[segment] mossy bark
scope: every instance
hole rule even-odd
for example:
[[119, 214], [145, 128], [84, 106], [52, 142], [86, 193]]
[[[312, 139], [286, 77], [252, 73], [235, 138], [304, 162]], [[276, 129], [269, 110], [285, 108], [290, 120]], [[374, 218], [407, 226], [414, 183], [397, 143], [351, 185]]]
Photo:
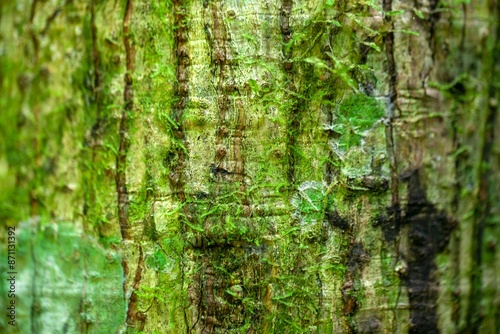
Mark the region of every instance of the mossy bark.
[[[500, 5], [498, 1], [356, 1], [226, 0], [20, 1], [5, 0], [0, 5], [0, 80], [2, 116], [0, 120], [0, 225], [17, 227], [18, 327], [11, 327], [2, 316], [0, 331], [16, 333], [407, 333], [490, 333], [499, 332], [499, 274], [500, 174], [499, 123]], [[0, 308], [6, 306], [7, 285], [3, 282]], [[7, 273], [6, 260], [0, 266]]]

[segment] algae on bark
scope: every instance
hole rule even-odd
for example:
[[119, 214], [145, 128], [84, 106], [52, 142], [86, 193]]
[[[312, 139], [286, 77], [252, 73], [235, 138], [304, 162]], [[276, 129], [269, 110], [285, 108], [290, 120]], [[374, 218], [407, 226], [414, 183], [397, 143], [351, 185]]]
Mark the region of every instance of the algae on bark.
[[[301, 1], [279, 0], [65, 1], [11, 0], [0, 3], [0, 107], [3, 115], [0, 121], [0, 226], [16, 226], [19, 276], [17, 332], [49, 333], [140, 333], [289, 333], [498, 332], [499, 289], [497, 268], [500, 207], [498, 129], [500, 8], [498, 1]], [[2, 316], [0, 332], [13, 330]]]

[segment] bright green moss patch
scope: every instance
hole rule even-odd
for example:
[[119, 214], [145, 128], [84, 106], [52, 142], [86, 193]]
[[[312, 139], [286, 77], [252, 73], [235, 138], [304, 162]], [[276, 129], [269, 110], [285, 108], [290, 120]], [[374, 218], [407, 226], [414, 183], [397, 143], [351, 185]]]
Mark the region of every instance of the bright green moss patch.
[[375, 122], [384, 116], [384, 109], [380, 102], [374, 98], [361, 94], [355, 94], [348, 97], [341, 103], [336, 113], [337, 119], [331, 129], [342, 136], [339, 145], [341, 149], [347, 150], [353, 146], [360, 145], [363, 132], [369, 130]]
[[157, 271], [163, 271], [165, 268], [167, 264], [167, 258], [163, 251], [161, 249], [157, 249], [153, 254], [147, 257], [146, 262], [147, 266]]

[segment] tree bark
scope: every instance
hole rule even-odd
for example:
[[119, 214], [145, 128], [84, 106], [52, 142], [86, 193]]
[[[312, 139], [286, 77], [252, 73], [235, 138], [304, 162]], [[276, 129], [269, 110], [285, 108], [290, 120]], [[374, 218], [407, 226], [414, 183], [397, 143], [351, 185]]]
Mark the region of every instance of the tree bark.
[[[499, 145], [500, 1], [382, 1], [279, 0], [65, 1], [11, 0], [0, 3], [0, 111], [0, 213], [1, 225], [17, 227], [17, 327], [12, 327], [5, 316], [0, 322], [0, 332], [25, 333], [492, 333], [500, 331], [500, 296], [497, 240], [500, 236], [500, 150]], [[8, 294], [8, 285], [2, 285], [1, 296]], [[8, 300], [2, 296], [0, 307], [7, 307]], [[7, 273], [6, 260], [0, 266]]]

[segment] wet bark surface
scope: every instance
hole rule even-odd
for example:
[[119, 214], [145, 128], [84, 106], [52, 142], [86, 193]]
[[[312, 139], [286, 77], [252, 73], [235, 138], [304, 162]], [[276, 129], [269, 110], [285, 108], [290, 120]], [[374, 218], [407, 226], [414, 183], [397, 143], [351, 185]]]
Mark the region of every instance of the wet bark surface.
[[[498, 1], [473, 2], [461, 1], [291, 1], [175, 0], [171, 2], [127, 1], [16, 1], [0, 3], [0, 107], [5, 115], [0, 120], [0, 183], [6, 185], [0, 196], [1, 225], [19, 228], [19, 258], [25, 290], [20, 291], [19, 319], [27, 319], [16, 332], [46, 332], [293, 333], [461, 333], [498, 332], [499, 307], [498, 256], [500, 185], [498, 140], [499, 8]], [[107, 289], [104, 299], [94, 292], [99, 283]], [[52, 293], [61, 288], [68, 294], [63, 301]], [[2, 319], [0, 332], [12, 329]], [[64, 319], [56, 325], [46, 319]]]

